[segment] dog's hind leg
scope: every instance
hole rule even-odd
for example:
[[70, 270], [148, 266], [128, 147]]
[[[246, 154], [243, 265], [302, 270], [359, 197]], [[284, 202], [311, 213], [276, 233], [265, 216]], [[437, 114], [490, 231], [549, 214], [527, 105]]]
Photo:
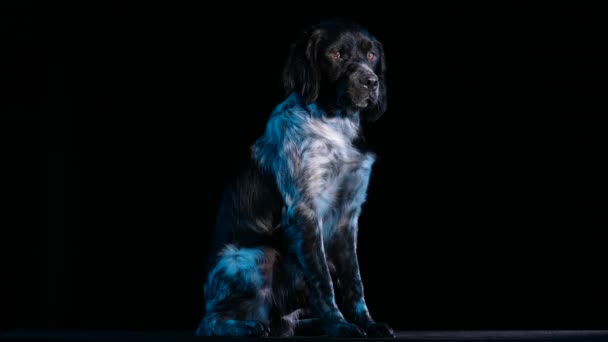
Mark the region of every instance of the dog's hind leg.
[[262, 247], [252, 248], [240, 248], [230, 245], [223, 249], [217, 262], [209, 274], [205, 287], [206, 313], [196, 332], [197, 336], [249, 336], [254, 337], [265, 336], [269, 334], [268, 324], [271, 301], [272, 271], [276, 256], [274, 249]]
[[319, 336], [324, 335], [324, 331], [321, 320], [317, 318], [303, 318], [300, 316], [306, 316], [306, 313], [310, 310], [298, 309], [291, 313], [283, 316], [279, 318], [275, 317], [271, 322], [271, 330], [274, 336], [286, 337], [299, 336]]
[[279, 322], [275, 321], [273, 333], [279, 332], [278, 336], [286, 337], [297, 336], [320, 336], [325, 334], [321, 320], [317, 318], [312, 318], [308, 317], [310, 310], [306, 309], [297, 309], [291, 313], [281, 317]]

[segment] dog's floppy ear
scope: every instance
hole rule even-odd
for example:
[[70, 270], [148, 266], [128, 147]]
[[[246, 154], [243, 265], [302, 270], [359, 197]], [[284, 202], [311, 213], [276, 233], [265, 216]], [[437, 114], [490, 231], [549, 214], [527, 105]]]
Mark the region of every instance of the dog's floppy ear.
[[314, 102], [317, 98], [319, 94], [320, 80], [320, 72], [317, 60], [318, 56], [317, 50], [321, 36], [321, 30], [317, 27], [312, 27], [303, 32], [298, 40], [291, 45], [290, 51], [283, 73], [283, 83], [287, 93], [294, 92], [298, 92], [305, 100], [308, 103]]
[[362, 118], [367, 121], [371, 122], [375, 121], [381, 117], [387, 109], [387, 101], [386, 78], [386, 65], [385, 56], [382, 44], [376, 40], [375, 44], [378, 50], [378, 61], [374, 71], [379, 79], [379, 88], [378, 99], [375, 105], [365, 109], [362, 113]]

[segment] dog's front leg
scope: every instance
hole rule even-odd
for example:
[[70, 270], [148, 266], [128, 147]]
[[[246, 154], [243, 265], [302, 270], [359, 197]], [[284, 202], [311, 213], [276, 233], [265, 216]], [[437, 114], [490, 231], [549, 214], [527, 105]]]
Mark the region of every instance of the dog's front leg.
[[369, 337], [394, 337], [393, 331], [387, 324], [374, 322], [366, 305], [356, 249], [358, 230], [358, 219], [361, 212], [361, 207], [365, 199], [372, 165], [374, 159], [373, 155], [368, 155], [361, 165], [352, 169], [344, 180], [343, 187], [343, 192], [338, 231], [339, 237], [334, 238], [328, 252], [336, 271], [336, 283], [338, 290], [340, 308], [348, 320], [364, 328]]
[[337, 306], [332, 283], [326, 259], [323, 243], [321, 224], [312, 207], [303, 203], [293, 204], [290, 213], [290, 223], [286, 229], [290, 243], [290, 249], [296, 256], [303, 270], [305, 280], [307, 284], [309, 296], [309, 304], [314, 313], [318, 316], [325, 333], [330, 336], [345, 337], [365, 337], [365, 333], [361, 328], [354, 324], [347, 322]]
[[344, 236], [336, 241], [331, 248], [331, 253], [336, 271], [340, 306], [345, 314], [347, 320], [356, 324], [364, 328], [369, 337], [395, 337], [393, 331], [387, 324], [376, 322], [371, 317], [364, 298], [364, 291], [356, 251], [356, 226], [343, 230]]

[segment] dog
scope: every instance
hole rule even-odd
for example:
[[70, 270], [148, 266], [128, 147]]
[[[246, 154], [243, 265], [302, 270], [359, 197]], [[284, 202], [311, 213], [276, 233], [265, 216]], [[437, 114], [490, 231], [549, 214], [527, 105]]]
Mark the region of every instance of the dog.
[[251, 147], [251, 164], [226, 190], [221, 203], [213, 237], [204, 294], [205, 314], [196, 332], [200, 336], [269, 336], [324, 335], [336, 337], [395, 337], [389, 325], [373, 321], [366, 305], [356, 251], [359, 214], [366, 195], [371, 169], [376, 156], [363, 146], [362, 124], [377, 120], [386, 110], [385, 58], [382, 44], [365, 29], [355, 24], [342, 21], [326, 21], [310, 27], [292, 44], [283, 75], [287, 98], [273, 110], [263, 134]]

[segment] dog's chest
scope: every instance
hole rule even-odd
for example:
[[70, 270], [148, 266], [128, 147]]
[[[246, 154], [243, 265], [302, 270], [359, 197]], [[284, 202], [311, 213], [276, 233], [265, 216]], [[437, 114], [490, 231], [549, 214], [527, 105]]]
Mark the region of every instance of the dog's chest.
[[362, 153], [353, 146], [353, 140], [357, 137], [358, 131], [358, 125], [350, 120], [345, 118], [336, 118], [332, 119], [317, 119], [309, 121], [304, 127], [308, 137], [307, 142], [309, 156], [320, 166], [333, 167], [338, 169], [345, 165], [359, 162], [364, 157]]
[[348, 121], [330, 121], [320, 120], [313, 123], [307, 128], [311, 131], [307, 155], [305, 159], [306, 167], [309, 171], [309, 185], [310, 195], [313, 197], [317, 213], [322, 219], [326, 220], [346, 205], [356, 200], [356, 192], [353, 188], [370, 174], [364, 170], [369, 170], [373, 161], [373, 155], [360, 151], [351, 144], [357, 135], [357, 127]]

